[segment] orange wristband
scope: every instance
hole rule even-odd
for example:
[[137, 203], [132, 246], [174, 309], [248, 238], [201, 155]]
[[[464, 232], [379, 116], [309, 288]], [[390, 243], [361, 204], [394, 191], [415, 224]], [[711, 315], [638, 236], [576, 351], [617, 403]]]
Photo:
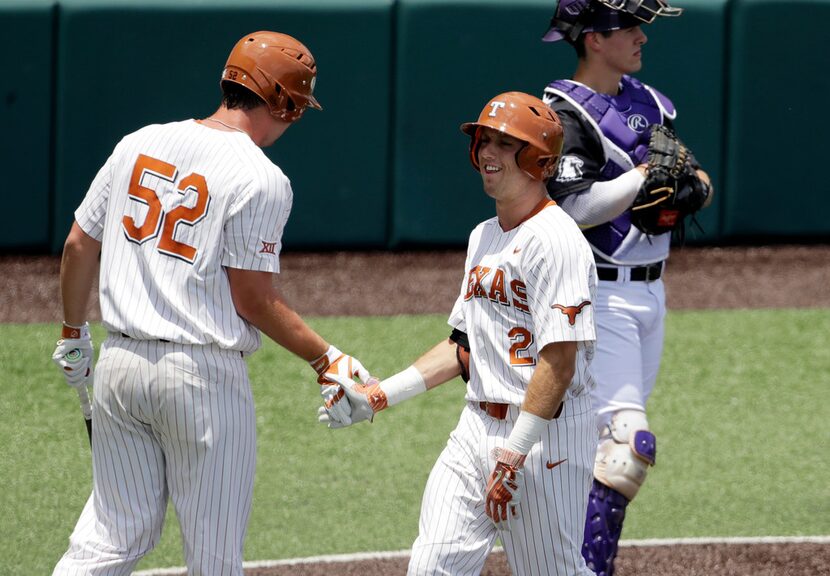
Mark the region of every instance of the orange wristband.
[[61, 338], [66, 339], [74, 339], [89, 338], [90, 335], [88, 323], [84, 323], [82, 326], [75, 326], [63, 323]]

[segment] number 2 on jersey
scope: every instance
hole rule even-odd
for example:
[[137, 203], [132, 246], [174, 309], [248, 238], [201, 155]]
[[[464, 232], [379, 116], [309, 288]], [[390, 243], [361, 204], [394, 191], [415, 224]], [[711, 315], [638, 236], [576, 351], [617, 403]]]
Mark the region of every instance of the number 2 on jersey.
[[187, 244], [175, 240], [174, 236], [179, 223], [193, 226], [203, 218], [207, 212], [209, 201], [207, 184], [203, 175], [192, 173], [178, 181], [176, 191], [184, 197], [191, 190], [197, 194], [196, 204], [192, 207], [180, 205], [165, 213], [156, 190], [142, 185], [142, 178], [148, 173], [173, 184], [177, 182], [178, 169], [173, 165], [139, 153], [131, 177], [128, 194], [131, 199], [147, 206], [147, 212], [142, 224], [138, 226], [133, 217], [125, 215], [121, 221], [128, 240], [141, 244], [160, 235], [156, 248], [161, 253], [193, 263], [196, 257], [197, 249]]
[[508, 332], [508, 336], [513, 343], [509, 350], [510, 360], [510, 364], [514, 366], [531, 366], [535, 365], [535, 357], [528, 355], [519, 355], [525, 353], [531, 346], [534, 340], [533, 335], [529, 330], [519, 327], [514, 327]]

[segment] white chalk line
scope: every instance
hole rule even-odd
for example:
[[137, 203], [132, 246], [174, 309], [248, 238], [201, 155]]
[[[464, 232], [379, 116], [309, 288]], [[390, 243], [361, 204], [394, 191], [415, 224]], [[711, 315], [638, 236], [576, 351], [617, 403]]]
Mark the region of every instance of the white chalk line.
[[[825, 536], [800, 536], [740, 537], [712, 537], [690, 538], [658, 539], [624, 540], [620, 541], [620, 547], [643, 547], [689, 545], [726, 544], [744, 545], [749, 544], [798, 544], [805, 543], [830, 544], [830, 535]], [[247, 569], [254, 569], [309, 564], [353, 562], [372, 560], [397, 559], [410, 556], [410, 549], [397, 551], [343, 554], [276, 560], [252, 561], [243, 563], [243, 567]], [[183, 567], [144, 570], [133, 573], [133, 576], [179, 576], [187, 570]], [[493, 552], [502, 551], [501, 547], [494, 547]]]

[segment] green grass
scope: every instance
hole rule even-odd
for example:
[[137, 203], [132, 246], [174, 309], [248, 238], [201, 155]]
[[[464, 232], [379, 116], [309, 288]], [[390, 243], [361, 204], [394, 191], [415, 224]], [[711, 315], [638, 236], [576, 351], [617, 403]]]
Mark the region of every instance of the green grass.
[[[669, 314], [663, 369], [649, 407], [650, 422], [658, 438], [658, 462], [636, 501], [630, 506], [624, 538], [708, 536], [830, 535], [830, 492], [828, 459], [830, 408], [830, 309], [676, 312]], [[339, 431], [329, 431], [316, 423], [317, 386], [307, 365], [269, 342], [249, 362], [257, 408], [258, 462], [253, 511], [246, 544], [246, 560], [408, 548], [416, 535], [421, 493], [430, 469], [455, 424], [464, 400], [460, 379], [380, 415], [375, 423]], [[62, 382], [49, 358], [55, 342], [55, 325], [0, 325], [2, 380], [0, 388], [2, 503], [5, 517], [0, 528], [0, 553], [4, 575], [48, 574], [62, 552], [91, 486], [89, 451], [76, 397]], [[447, 333], [444, 315], [377, 318], [313, 318], [309, 322], [328, 339], [359, 358], [377, 374], [387, 375], [402, 368]], [[171, 511], [160, 545], [138, 568], [183, 565], [178, 529]], [[104, 334], [95, 326], [96, 343]]]
[[650, 420], [658, 435], [658, 463], [632, 508], [626, 536], [729, 536], [830, 534], [830, 489], [827, 451], [830, 441], [827, 423], [830, 416], [830, 310], [805, 310], [789, 311], [757, 310], [672, 313], [669, 318], [663, 369], [649, 408]]

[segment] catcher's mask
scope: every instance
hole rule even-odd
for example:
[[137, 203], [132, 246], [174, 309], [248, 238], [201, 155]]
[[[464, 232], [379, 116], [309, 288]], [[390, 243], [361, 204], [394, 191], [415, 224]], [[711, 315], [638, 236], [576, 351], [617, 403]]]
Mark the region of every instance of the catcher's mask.
[[259, 31], [245, 36], [236, 43], [227, 60], [220, 82], [227, 81], [240, 84], [259, 96], [267, 104], [272, 115], [287, 122], [294, 122], [300, 118], [307, 107], [323, 110], [313, 94], [317, 72], [315, 60], [310, 51], [301, 43], [289, 35], [268, 31]]
[[483, 127], [492, 128], [526, 143], [516, 154], [516, 160], [518, 167], [536, 180], [545, 180], [551, 177], [556, 169], [563, 144], [563, 130], [558, 116], [538, 98], [521, 92], [508, 92], [499, 95], [490, 100], [482, 111], [477, 122], [469, 122], [461, 125], [461, 130], [472, 137], [470, 145], [470, 159], [475, 169], [480, 172], [478, 156], [481, 143], [480, 137]]
[[554, 15], [551, 20], [549, 29], [541, 40], [548, 42], [554, 42], [564, 39], [570, 42], [576, 41], [580, 34], [587, 32], [602, 32], [628, 28], [645, 23], [650, 23], [659, 16], [675, 17], [680, 15], [684, 9], [670, 6], [666, 0], [558, 0]]

